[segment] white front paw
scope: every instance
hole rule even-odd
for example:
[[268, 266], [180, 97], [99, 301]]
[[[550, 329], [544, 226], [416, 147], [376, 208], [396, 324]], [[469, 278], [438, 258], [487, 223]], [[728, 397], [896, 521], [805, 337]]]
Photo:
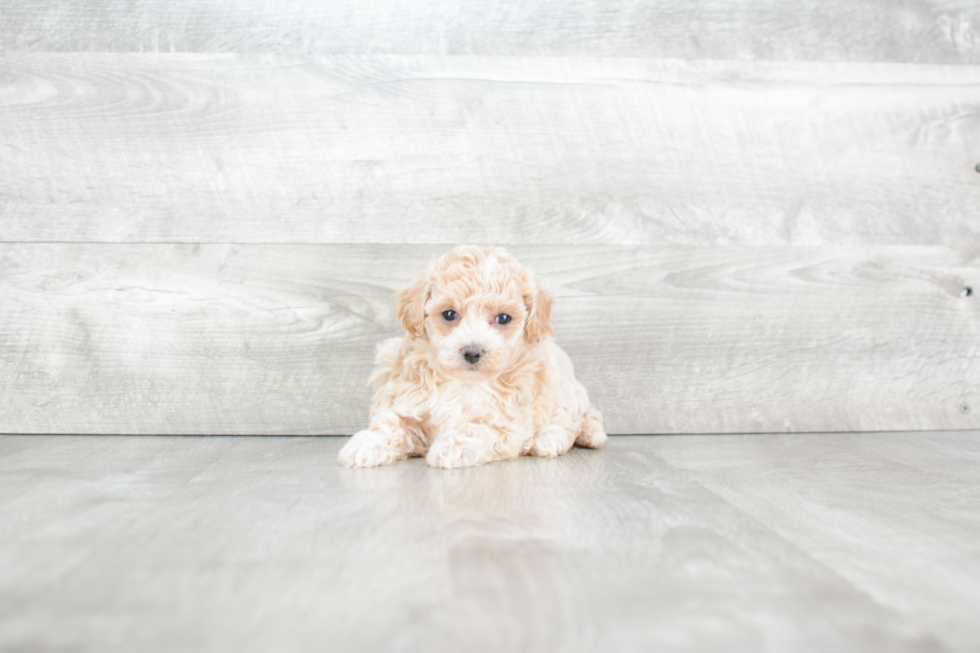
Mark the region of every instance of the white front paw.
[[440, 437], [431, 445], [426, 456], [426, 461], [428, 465], [447, 469], [473, 466], [488, 462], [485, 449], [477, 439], [461, 437], [450, 433]]
[[529, 452], [532, 455], [542, 457], [556, 457], [568, 451], [571, 447], [573, 443], [573, 439], [570, 433], [566, 430], [556, 425], [550, 425], [534, 436], [533, 443]]
[[363, 430], [352, 436], [350, 440], [339, 452], [338, 460], [347, 467], [371, 467], [391, 464], [406, 457], [390, 439], [375, 431]]

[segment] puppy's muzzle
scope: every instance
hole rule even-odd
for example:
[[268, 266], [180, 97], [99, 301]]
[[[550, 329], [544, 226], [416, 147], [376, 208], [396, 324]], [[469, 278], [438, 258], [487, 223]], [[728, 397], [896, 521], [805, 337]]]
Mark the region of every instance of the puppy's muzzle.
[[476, 345], [468, 345], [462, 352], [463, 358], [471, 365], [477, 364], [485, 352]]

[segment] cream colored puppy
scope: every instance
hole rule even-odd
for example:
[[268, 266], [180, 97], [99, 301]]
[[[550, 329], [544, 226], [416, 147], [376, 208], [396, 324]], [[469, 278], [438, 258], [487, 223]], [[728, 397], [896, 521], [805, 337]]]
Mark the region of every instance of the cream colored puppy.
[[366, 467], [390, 464], [411, 456], [425, 456], [428, 465], [446, 468], [464, 467], [513, 458], [523, 454], [552, 457], [565, 453], [575, 444], [598, 449], [606, 441], [601, 415], [590, 405], [585, 388], [575, 379], [571, 359], [553, 342], [550, 315], [552, 299], [531, 274], [501, 249], [466, 246], [453, 249], [420, 275], [412, 285], [399, 293], [397, 317], [408, 333], [404, 338], [388, 339], [379, 345], [372, 382], [377, 389], [367, 429], [356, 433], [340, 452], [338, 460], [348, 467]]

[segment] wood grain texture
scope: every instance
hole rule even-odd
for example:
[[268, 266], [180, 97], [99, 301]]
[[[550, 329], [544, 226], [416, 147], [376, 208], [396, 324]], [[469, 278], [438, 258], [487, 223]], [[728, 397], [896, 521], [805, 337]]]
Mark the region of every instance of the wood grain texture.
[[852, 586], [859, 587], [884, 609], [897, 611], [939, 635], [949, 650], [968, 650], [976, 646], [978, 634], [974, 627], [980, 596], [980, 587], [960, 582], [964, 577], [980, 578], [980, 563], [972, 548], [980, 536], [977, 508], [980, 492], [976, 482], [980, 451], [980, 433], [972, 432], [950, 437], [916, 434], [901, 436], [866, 437], [847, 434], [797, 438], [789, 437], [664, 439], [656, 452], [670, 467], [688, 472], [691, 478], [757, 521], [766, 524], [785, 542], [808, 553], [819, 564], [835, 570], [835, 575]]
[[612, 438], [604, 451], [575, 450], [559, 459], [523, 459], [466, 470], [432, 470], [416, 459], [387, 468], [347, 471], [335, 461], [341, 438], [0, 437], [0, 584], [0, 647], [4, 650], [193, 651], [321, 651], [326, 641], [331, 651], [569, 651], [824, 651], [972, 652], [980, 633], [974, 610], [980, 599], [975, 541], [980, 533], [980, 431], [949, 433]]
[[[776, 432], [978, 428], [980, 419], [980, 302], [963, 290], [980, 286], [980, 251], [925, 247], [831, 248], [527, 247], [510, 248], [517, 259], [533, 268], [556, 297], [554, 316], [558, 342], [567, 350], [611, 433]], [[24, 244], [0, 246], [0, 433], [347, 434], [364, 426], [371, 395], [366, 383], [376, 342], [400, 332], [393, 315], [393, 293], [448, 247], [307, 245], [128, 245]]]
[[906, 0], [898, 4], [884, 0], [804, 0], [790, 3], [759, 0], [692, 2], [609, 0], [600, 4], [583, 0], [521, 2], [508, 0], [489, 4], [478, 0], [386, 0], [317, 2], [313, 0], [250, 0], [245, 2], [136, 0], [124, 3], [50, 0], [0, 2], [0, 50], [76, 52], [295, 52], [329, 54], [585, 55], [622, 57], [919, 62], [980, 64], [980, 12], [974, 2], [959, 0]]
[[960, 245], [980, 241], [975, 209], [980, 203], [980, 67], [842, 63], [692, 62], [597, 58], [375, 56], [357, 57], [3, 53], [0, 59], [0, 242], [403, 243], [488, 242], [505, 244], [710, 245]]

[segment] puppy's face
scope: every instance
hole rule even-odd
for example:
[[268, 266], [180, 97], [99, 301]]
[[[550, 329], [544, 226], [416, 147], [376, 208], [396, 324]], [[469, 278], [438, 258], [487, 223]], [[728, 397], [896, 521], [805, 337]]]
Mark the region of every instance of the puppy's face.
[[[499, 265], [492, 258], [486, 259], [478, 272], [488, 275], [483, 279], [458, 278], [454, 280], [440, 279], [434, 286], [432, 294], [426, 305], [425, 332], [436, 353], [436, 359], [445, 371], [462, 380], [477, 380], [498, 375], [507, 369], [524, 342], [523, 334], [527, 311], [516, 283], [500, 274]], [[492, 285], [489, 279], [499, 282]]]
[[436, 362], [446, 373], [461, 380], [478, 381], [495, 377], [507, 370], [521, 353], [550, 334], [550, 296], [539, 288], [535, 279], [503, 250], [461, 246], [453, 250], [422, 274], [414, 284], [399, 295], [399, 319], [411, 335], [427, 340], [433, 349]]

